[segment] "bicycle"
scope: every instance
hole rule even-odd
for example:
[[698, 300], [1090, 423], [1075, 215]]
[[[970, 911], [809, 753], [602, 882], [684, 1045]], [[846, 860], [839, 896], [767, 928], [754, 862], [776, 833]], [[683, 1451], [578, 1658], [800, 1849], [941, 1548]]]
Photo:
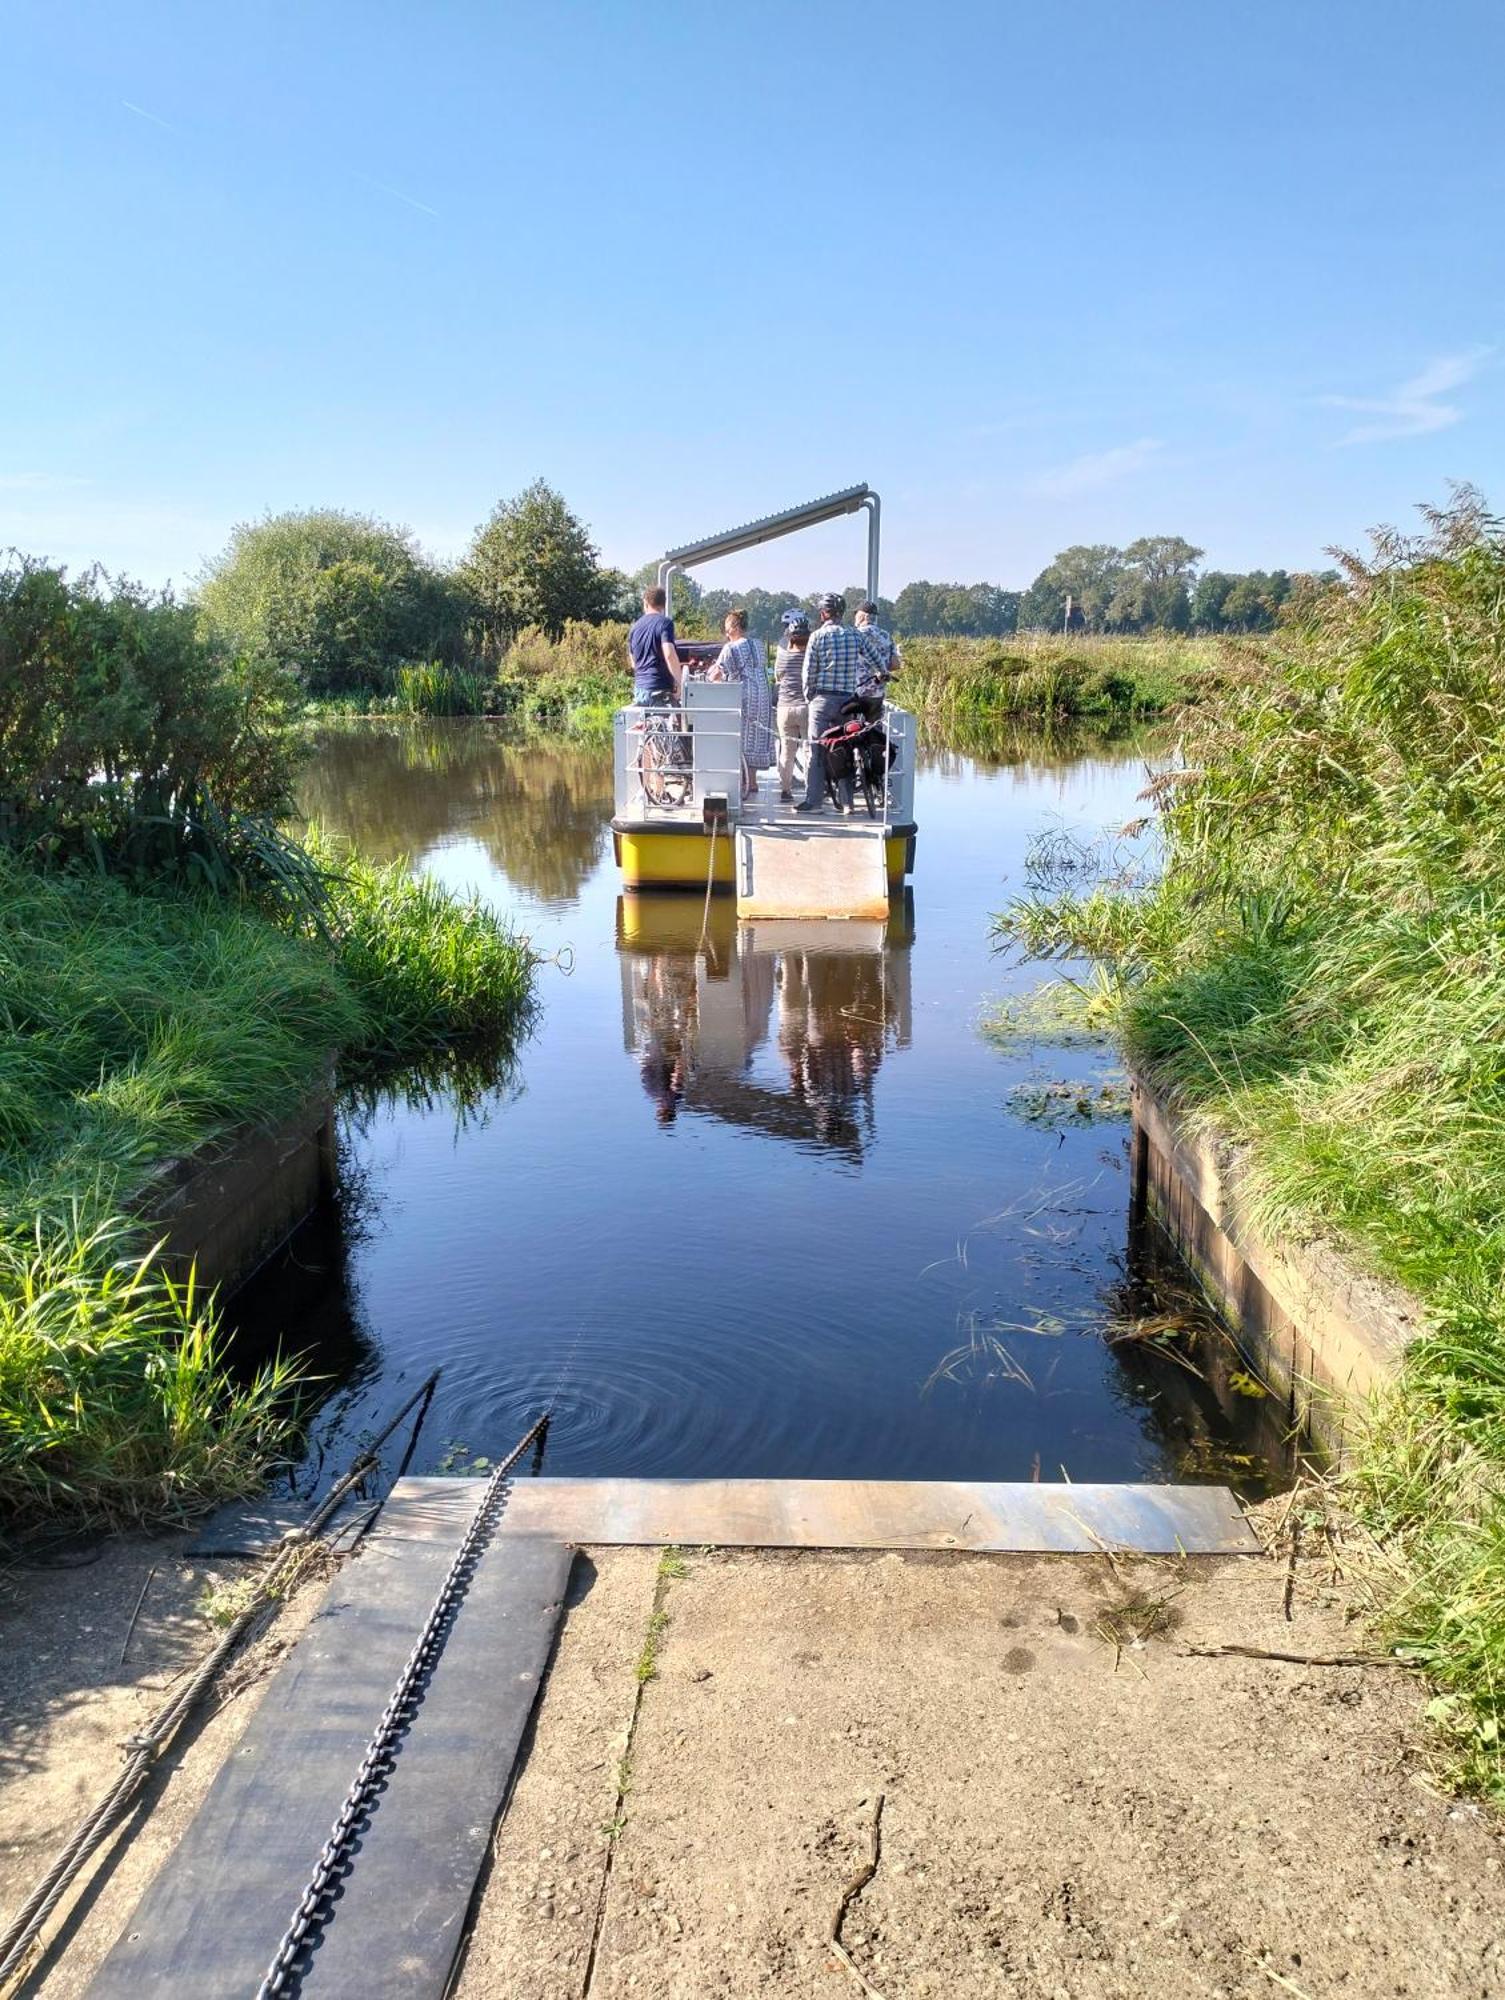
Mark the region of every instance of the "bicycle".
[[649, 706], [637, 726], [640, 732], [637, 762], [639, 783], [646, 804], [670, 810], [690, 804], [693, 784], [691, 743], [681, 713], [668, 705]]

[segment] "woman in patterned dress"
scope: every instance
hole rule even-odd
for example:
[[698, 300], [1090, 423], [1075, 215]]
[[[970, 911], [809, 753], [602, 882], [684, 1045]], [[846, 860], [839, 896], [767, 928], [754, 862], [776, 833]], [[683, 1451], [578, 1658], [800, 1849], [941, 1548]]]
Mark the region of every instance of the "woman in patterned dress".
[[741, 740], [744, 797], [757, 797], [759, 772], [774, 764], [776, 753], [772, 722], [771, 692], [761, 643], [747, 636], [747, 613], [739, 609], [727, 612], [723, 628], [726, 642], [709, 674], [710, 679], [741, 683]]

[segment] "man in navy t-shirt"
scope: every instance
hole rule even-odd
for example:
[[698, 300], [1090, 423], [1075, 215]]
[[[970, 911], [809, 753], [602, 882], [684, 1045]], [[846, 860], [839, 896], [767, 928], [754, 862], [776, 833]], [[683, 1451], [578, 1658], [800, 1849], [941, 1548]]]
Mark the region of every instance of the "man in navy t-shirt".
[[634, 677], [634, 700], [638, 703], [677, 698], [683, 678], [683, 670], [676, 648], [674, 623], [666, 612], [666, 591], [661, 587], [652, 587], [643, 592], [643, 612], [629, 630], [628, 645]]

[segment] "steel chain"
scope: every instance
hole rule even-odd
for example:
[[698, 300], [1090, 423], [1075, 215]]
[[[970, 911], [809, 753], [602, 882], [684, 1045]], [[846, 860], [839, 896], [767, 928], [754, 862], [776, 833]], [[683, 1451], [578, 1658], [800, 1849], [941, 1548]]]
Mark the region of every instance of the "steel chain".
[[419, 1682], [441, 1651], [475, 1565], [506, 1506], [512, 1470], [549, 1423], [548, 1414], [541, 1416], [494, 1470], [411, 1653], [395, 1685], [293, 1915], [257, 1992], [257, 2000], [277, 2000], [292, 1990], [289, 1982], [309, 1941], [326, 1922], [330, 1895], [350, 1842], [365, 1815], [376, 1785], [395, 1761], [400, 1733], [410, 1719]]

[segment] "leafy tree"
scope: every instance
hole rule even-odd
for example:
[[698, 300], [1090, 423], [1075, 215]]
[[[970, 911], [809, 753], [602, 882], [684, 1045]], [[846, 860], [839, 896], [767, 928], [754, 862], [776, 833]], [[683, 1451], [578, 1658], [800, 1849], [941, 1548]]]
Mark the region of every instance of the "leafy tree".
[[894, 606], [894, 625], [900, 633], [915, 636], [1004, 636], [1017, 629], [1020, 594], [989, 584], [933, 583], [922, 579], [905, 586]]
[[[670, 612], [683, 636], [691, 636], [707, 623], [711, 615], [705, 608], [705, 593], [692, 575], [678, 572], [671, 580], [669, 606]], [[650, 560], [632, 574], [625, 615], [630, 621], [640, 615], [642, 594], [657, 584], [658, 564]], [[727, 604], [736, 601], [728, 593]], [[719, 616], [715, 626], [719, 632]]]
[[1141, 537], [1123, 550], [1123, 563], [1150, 583], [1173, 581], [1189, 583], [1204, 552], [1180, 537], [1170, 536]]
[[1231, 592], [1240, 580], [1235, 574], [1219, 571], [1206, 571], [1198, 578], [1190, 603], [1191, 622], [1196, 630], [1206, 632], [1217, 632], [1224, 629], [1224, 608]]
[[537, 626], [557, 638], [567, 621], [602, 622], [617, 608], [615, 576], [600, 565], [599, 552], [585, 528], [555, 489], [539, 479], [511, 500], [499, 503], [486, 523], [478, 529], [457, 572], [483, 651], [498, 653], [515, 632], [526, 626]]
[[1284, 569], [1272, 572], [1256, 571], [1246, 573], [1206, 572], [1198, 579], [1191, 601], [1191, 621], [1196, 629], [1209, 632], [1260, 632], [1274, 629], [1282, 607], [1292, 595], [1293, 579]]
[[390, 685], [396, 666], [411, 659], [457, 658], [462, 642], [461, 611], [445, 578], [427, 561], [408, 532], [368, 516], [318, 509], [280, 514], [237, 526], [224, 553], [208, 565], [199, 580], [197, 598], [205, 636], [240, 651], [259, 655], [296, 674], [307, 690], [317, 693]]
[[1067, 596], [1072, 599], [1074, 628], [1095, 631], [1106, 629], [1113, 599], [1124, 568], [1124, 553], [1112, 545], [1075, 545], [1063, 551], [1037, 576], [1019, 603], [1018, 622], [1023, 628], [1062, 631], [1065, 620]]

